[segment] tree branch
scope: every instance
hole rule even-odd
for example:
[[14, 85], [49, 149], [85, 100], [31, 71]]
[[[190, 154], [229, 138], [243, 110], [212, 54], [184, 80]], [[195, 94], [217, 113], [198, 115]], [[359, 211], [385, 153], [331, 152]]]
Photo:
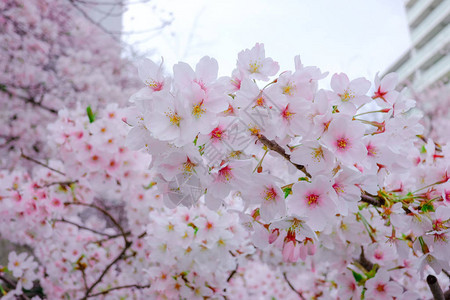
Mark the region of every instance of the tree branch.
[[278, 153], [292, 164], [299, 170], [303, 172], [306, 176], [310, 178], [312, 177], [307, 171], [305, 167], [305, 166], [293, 163], [290, 159], [290, 155], [286, 153], [284, 149], [278, 144], [274, 141], [268, 139], [263, 135], [258, 135], [258, 140], [269, 149]]
[[127, 241], [124, 248], [123, 249], [117, 257], [109, 264], [106, 267], [101, 274], [93, 284], [87, 290], [84, 297], [82, 299], [84, 300], [92, 296], [90, 294], [96, 286], [101, 282], [103, 278], [112, 266], [116, 264], [118, 261], [122, 259], [128, 249], [131, 247], [132, 243]]
[[14, 289], [16, 288], [16, 284], [15, 283], [4, 276], [0, 274], [0, 280], [4, 281], [7, 285], [9, 285], [10, 288]]
[[[132, 244], [127, 238], [128, 233], [125, 232], [123, 228], [108, 211], [94, 204], [83, 203], [79, 202], [65, 202], [64, 205], [74, 205], [90, 207], [95, 209], [99, 211], [109, 218], [112, 222], [118, 229], [120, 232], [120, 236], [122, 236], [124, 241], [124, 247], [120, 253], [111, 263], [107, 265], [95, 282], [86, 290], [85, 295], [82, 299], [85, 300], [90, 297], [93, 297], [90, 294], [94, 289], [102, 280], [106, 274], [117, 262], [125, 257], [126, 251], [130, 248]], [[146, 234], [145, 232], [139, 236], [140, 237]]]
[[354, 262], [356, 262], [361, 266], [368, 272], [370, 272], [373, 268], [373, 263], [371, 262], [365, 257], [364, 250], [363, 246], [361, 246], [361, 253], [359, 259]]
[[432, 293], [433, 297], [434, 300], [445, 300], [443, 291], [442, 290], [438, 282], [436, 277], [433, 275], [428, 275], [426, 279], [428, 285]]
[[116, 235], [112, 235], [101, 232], [94, 229], [90, 228], [84, 226], [62, 218], [63, 219], [56, 219], [52, 221], [57, 222], [58, 222], [70, 224], [75, 226], [79, 228], [80, 229], [86, 230], [92, 232], [96, 234], [102, 235], [108, 237], [109, 239], [118, 237], [122, 236], [122, 234]]
[[283, 272], [283, 276], [288, 285], [291, 289], [293, 291], [303, 300], [306, 300], [301, 292], [297, 291], [295, 288], [288, 279], [287, 276], [286, 272]]
[[128, 244], [129, 242], [126, 237], [127, 235], [123, 228], [115, 219], [111, 214], [104, 209], [94, 204], [90, 204], [79, 202], [65, 202], [64, 205], [74, 205], [90, 207], [95, 209], [99, 211], [109, 218], [113, 223], [119, 230], [120, 231], [120, 235], [123, 237], [125, 244]]
[[33, 106], [37, 106], [43, 109], [48, 111], [53, 114], [57, 114], [58, 112], [56, 109], [50, 108], [38, 102], [37, 103], [33, 97], [27, 97], [19, 95], [14, 94], [14, 93], [7, 89], [5, 84], [1, 84], [0, 82], [0, 91], [4, 92], [5, 93], [11, 98], [15, 97], [16, 98], [20, 99], [26, 103], [29, 103], [33, 105]]
[[20, 139], [20, 137], [18, 136], [12, 136], [0, 135], [0, 137], [5, 139], [6, 140], [5, 143], [0, 145], [0, 148], [8, 146], [8, 144], [9, 144], [15, 141]]
[[137, 285], [133, 284], [135, 285], [129, 285], [114, 287], [104, 291], [97, 293], [89, 295], [88, 298], [93, 297], [94, 297], [107, 294], [112, 291], [122, 289], [130, 288], [141, 289], [150, 288], [151, 286], [151, 284], [145, 285], [143, 286]]
[[49, 187], [53, 185], [59, 185], [63, 186], [68, 187], [72, 184], [78, 183], [78, 180], [73, 180], [75, 181], [61, 181], [48, 183], [40, 187]]
[[32, 162], [40, 165], [44, 167], [61, 175], [66, 176], [66, 174], [47, 165], [35, 159], [24, 154], [22, 150], [21, 151], [21, 157]]
[[239, 266], [237, 263], [236, 266], [234, 270], [232, 271], [227, 279], [227, 282], [229, 282], [235, 274], [236, 274], [239, 267]]
[[380, 207], [383, 205], [385, 205], [385, 200], [378, 196], [374, 196], [363, 193], [362, 195], [361, 193], [361, 201], [375, 206]]

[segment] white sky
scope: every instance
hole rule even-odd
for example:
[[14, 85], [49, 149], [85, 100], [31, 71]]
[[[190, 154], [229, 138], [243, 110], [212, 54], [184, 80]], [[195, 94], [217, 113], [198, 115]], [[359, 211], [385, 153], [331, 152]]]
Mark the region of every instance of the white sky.
[[[167, 69], [171, 70], [172, 65], [180, 61], [184, 61], [194, 66], [202, 56], [208, 55], [218, 59], [220, 75], [229, 75], [235, 66], [238, 51], [253, 47], [256, 42], [265, 43], [266, 55], [279, 62], [282, 71], [294, 69], [293, 57], [299, 54], [304, 65], [314, 65], [331, 74], [338, 72], [347, 73], [352, 78], [363, 76], [373, 79], [376, 72], [385, 70], [409, 47], [410, 39], [402, 0], [227, 0], [154, 0], [145, 4], [132, 4], [124, 17], [124, 31], [139, 31], [153, 27], [156, 23], [157, 15], [160, 10], [173, 12], [174, 22], [170, 27], [164, 29], [161, 34], [138, 45], [138, 49], [152, 53], [149, 57], [158, 60], [163, 55]], [[131, 35], [131, 42], [141, 39], [146, 35]]]

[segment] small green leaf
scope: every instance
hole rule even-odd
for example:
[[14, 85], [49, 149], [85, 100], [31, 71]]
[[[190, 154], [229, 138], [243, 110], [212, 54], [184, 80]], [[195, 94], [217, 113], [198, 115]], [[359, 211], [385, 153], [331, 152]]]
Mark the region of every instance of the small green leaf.
[[94, 114], [90, 106], [89, 105], [86, 109], [86, 110], [90, 123], [93, 123], [95, 120], [96, 114]]
[[156, 185], [156, 182], [153, 181], [148, 184], [150, 185], [144, 186], [142, 187], [147, 190], [151, 188], [155, 185]]
[[3, 288], [1, 284], [0, 285], [0, 291], [3, 296], [7, 294], [7, 293]]
[[426, 150], [425, 145], [422, 145], [420, 152], [422, 153], [426, 153]]
[[359, 283], [362, 279], [363, 281], [363, 276], [360, 274], [352, 270], [353, 277], [355, 278], [356, 282], [357, 282]]
[[194, 234], [195, 236], [198, 231], [198, 228], [195, 224], [191, 222], [191, 223], [188, 224], [188, 226], [192, 227], [194, 230]]
[[289, 194], [293, 193], [292, 192], [292, 188], [291, 187], [287, 187], [283, 189], [284, 194], [285, 198], [287, 198]]
[[429, 211], [433, 212], [435, 211], [434, 207], [430, 201], [429, 203], [425, 203], [423, 206], [422, 204], [421, 211], [426, 212], [431, 212]]
[[379, 265], [378, 264], [374, 264], [372, 270], [371, 270], [367, 273], [366, 274], [368, 279], [375, 277], [376, 274], [379, 268]]

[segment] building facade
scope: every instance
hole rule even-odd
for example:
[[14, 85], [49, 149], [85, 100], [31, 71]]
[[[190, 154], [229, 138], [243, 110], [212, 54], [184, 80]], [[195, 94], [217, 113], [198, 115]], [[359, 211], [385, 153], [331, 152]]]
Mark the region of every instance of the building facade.
[[409, 50], [400, 57], [385, 73], [398, 72], [400, 84], [404, 86], [411, 84], [416, 91], [421, 91], [434, 85], [440, 82], [445, 84], [449, 84], [450, 72], [450, 0], [405, 0], [405, 6], [408, 23], [410, 29], [411, 43]]

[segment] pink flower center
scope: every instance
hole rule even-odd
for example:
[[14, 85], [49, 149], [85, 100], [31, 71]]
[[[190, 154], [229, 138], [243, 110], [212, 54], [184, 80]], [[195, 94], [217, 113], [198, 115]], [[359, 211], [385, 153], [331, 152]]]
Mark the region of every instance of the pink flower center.
[[261, 96], [259, 97], [255, 100], [256, 107], [257, 106], [263, 107], [265, 105], [265, 101], [263, 97]]
[[317, 206], [318, 204], [319, 199], [319, 195], [313, 193], [306, 196], [307, 205], [308, 204], [310, 206]]
[[385, 290], [385, 285], [380, 283], [379, 283], [376, 288], [376, 290], [379, 292], [383, 292], [384, 294]]
[[218, 171], [219, 179], [221, 179], [223, 181], [228, 181], [233, 177], [232, 173], [232, 169], [228, 166], [227, 166], [225, 167], [224, 167]]
[[179, 127], [180, 126], [180, 122], [182, 118], [175, 112], [165, 112], [166, 116], [168, 117], [171, 124]]
[[337, 183], [336, 182], [333, 186], [333, 188], [336, 192], [338, 194], [344, 193], [344, 190], [343, 186]]
[[384, 97], [387, 93], [387, 91], [381, 91], [381, 85], [376, 92], [375, 92], [373, 97], [371, 98], [373, 99], [380, 98], [386, 102], [385, 98]]
[[282, 117], [286, 120], [290, 120], [293, 116], [295, 113], [290, 112], [289, 109], [289, 103], [284, 110], [282, 112]]
[[153, 90], [154, 91], [161, 91], [164, 85], [164, 83], [163, 82], [159, 82], [154, 80], [150, 80], [145, 82], [147, 86]]
[[277, 196], [277, 194], [274, 188], [273, 187], [269, 188], [266, 187], [265, 191], [265, 195], [264, 199], [267, 201], [275, 201]]
[[186, 162], [183, 163], [183, 169], [184, 173], [192, 173], [196, 164], [193, 163], [189, 158], [188, 156]]
[[345, 150], [348, 146], [349, 148], [349, 140], [346, 138], [343, 137], [341, 138], [336, 141], [336, 145], [339, 151], [340, 150]]
[[366, 148], [368, 152], [368, 156], [375, 157], [376, 157], [377, 153], [377, 149], [370, 143], [366, 146]]
[[374, 254], [375, 259], [379, 260], [383, 259], [384, 256], [382, 252], [378, 251], [377, 250]]
[[211, 139], [218, 140], [222, 140], [224, 133], [224, 132], [221, 128], [217, 127], [215, 128], [214, 128], [210, 134], [211, 135]]
[[211, 230], [213, 227], [213, 223], [212, 223], [208, 221], [206, 224], [206, 228], [207, 230]]
[[199, 103], [193, 106], [192, 110], [192, 114], [196, 119], [200, 118], [202, 114], [206, 111], [202, 106], [204, 102], [203, 98]]
[[445, 190], [445, 199], [446, 201], [450, 201], [450, 190]]

